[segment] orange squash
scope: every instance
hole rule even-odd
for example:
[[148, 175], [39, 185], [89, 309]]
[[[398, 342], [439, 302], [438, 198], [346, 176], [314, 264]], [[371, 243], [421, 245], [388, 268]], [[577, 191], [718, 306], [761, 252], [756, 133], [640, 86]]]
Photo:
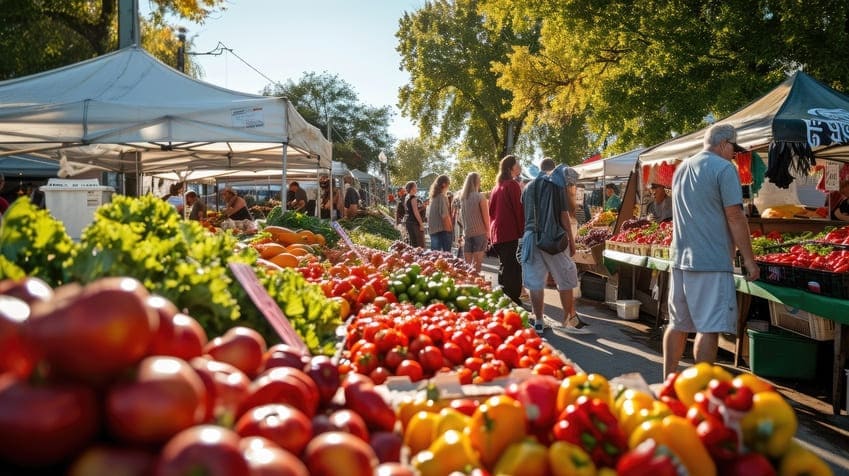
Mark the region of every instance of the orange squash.
[[274, 256], [283, 252], [287, 252], [287, 248], [282, 245], [278, 243], [272, 242], [255, 245], [255, 247], [260, 254], [260, 257], [264, 259], [269, 259]]
[[298, 266], [298, 257], [287, 252], [283, 252], [269, 259], [273, 263], [284, 268], [289, 267], [289, 268]]
[[270, 225], [265, 227], [262, 231], [269, 233], [274, 240], [278, 242], [278, 236], [282, 234], [289, 233], [295, 233], [295, 231], [285, 227], [279, 226]]

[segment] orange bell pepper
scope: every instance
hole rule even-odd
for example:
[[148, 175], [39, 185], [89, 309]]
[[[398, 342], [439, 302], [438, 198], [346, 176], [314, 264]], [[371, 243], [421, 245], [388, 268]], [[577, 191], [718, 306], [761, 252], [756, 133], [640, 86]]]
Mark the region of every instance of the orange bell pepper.
[[478, 458], [472, 446], [468, 434], [454, 430], [449, 430], [435, 440], [429, 448], [416, 454], [411, 460], [411, 464], [421, 476], [443, 476], [456, 471], [464, 471], [479, 464]]
[[491, 469], [506, 448], [512, 444], [520, 441], [526, 436], [527, 428], [524, 408], [517, 400], [505, 395], [497, 395], [489, 398], [475, 410], [467, 430], [473, 448], [478, 451], [481, 463], [487, 468]]
[[591, 476], [596, 475], [596, 467], [588, 454], [579, 446], [563, 441], [555, 441], [548, 449], [548, 459], [550, 468], [553, 476]]
[[437, 437], [437, 431], [440, 420], [439, 414], [425, 411], [420, 411], [411, 418], [404, 432], [403, 440], [403, 444], [409, 448], [411, 454], [427, 449]]
[[633, 449], [649, 438], [654, 439], [657, 444], [665, 446], [675, 454], [687, 470], [690, 476], [716, 476], [717, 472], [716, 465], [700, 440], [696, 430], [687, 419], [675, 415], [665, 416], [662, 420], [652, 420], [644, 421], [631, 435], [629, 439], [629, 447]]

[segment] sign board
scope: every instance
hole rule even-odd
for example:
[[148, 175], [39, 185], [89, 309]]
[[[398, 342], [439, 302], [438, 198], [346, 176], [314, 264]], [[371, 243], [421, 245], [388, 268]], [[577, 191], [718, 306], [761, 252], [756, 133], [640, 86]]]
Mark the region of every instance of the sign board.
[[310, 355], [308, 347], [294, 329], [278, 305], [270, 296], [258, 280], [254, 271], [249, 265], [242, 263], [229, 263], [232, 272], [263, 316], [267, 319], [283, 342], [293, 347], [303, 355]]
[[839, 185], [840, 179], [839, 175], [840, 169], [841, 164], [831, 161], [827, 161], [825, 165], [824, 179], [826, 191], [835, 191], [839, 190]]
[[249, 129], [254, 128], [260, 128], [265, 126], [264, 122], [263, 107], [246, 107], [248, 108], [231, 109], [231, 123], [232, 127]]
[[361, 262], [365, 263], [366, 261], [357, 249], [347, 233], [335, 220], [330, 222], [332, 227], [336, 232], [337, 232], [345, 244], [355, 253], [356, 253]]

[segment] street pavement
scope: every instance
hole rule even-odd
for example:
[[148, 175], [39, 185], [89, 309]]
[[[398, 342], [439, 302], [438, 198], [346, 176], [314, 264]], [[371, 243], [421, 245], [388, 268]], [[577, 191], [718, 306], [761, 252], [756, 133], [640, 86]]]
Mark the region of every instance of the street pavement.
[[[610, 378], [632, 373], [639, 373], [648, 385], [662, 382], [662, 331], [653, 326], [654, 317], [643, 315], [640, 320], [628, 321], [618, 318], [617, 313], [602, 302], [579, 298], [577, 302], [577, 311], [591, 333], [572, 334], [546, 329], [544, 338], [586, 372], [595, 372]], [[793, 406], [799, 419], [798, 440], [810, 448], [829, 463], [836, 475], [849, 475], [849, 417], [844, 410], [840, 416], [832, 415], [829, 378], [809, 382], [786, 379], [769, 379]], [[545, 292], [545, 314], [561, 321], [563, 316], [557, 291], [548, 287]], [[750, 370], [745, 367], [737, 368], [733, 367], [733, 355], [720, 349], [717, 363], [734, 374]], [[486, 257], [482, 272], [496, 285], [498, 259]], [[692, 340], [688, 346], [681, 369], [692, 364]], [[830, 365], [826, 374], [830, 375]]]

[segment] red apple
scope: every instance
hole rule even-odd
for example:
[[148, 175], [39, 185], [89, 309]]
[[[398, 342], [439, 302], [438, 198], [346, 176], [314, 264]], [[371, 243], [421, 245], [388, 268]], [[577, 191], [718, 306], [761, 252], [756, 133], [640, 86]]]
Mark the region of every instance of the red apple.
[[371, 435], [369, 443], [377, 456], [380, 463], [395, 462], [400, 462], [401, 452], [403, 440], [400, 434], [396, 432], [382, 431], [371, 433]]
[[200, 377], [183, 359], [165, 356], [154, 356], [147, 358], [140, 363], [134, 378], [114, 384], [109, 390], [106, 397], [106, 414], [109, 431], [114, 436], [124, 441], [142, 444], [154, 444], [163, 443], [180, 431], [202, 422], [205, 415], [205, 405], [206, 391]]
[[0, 350], [0, 374], [9, 372], [20, 378], [26, 378], [30, 376], [37, 360], [35, 351], [25, 340], [22, 334], [24, 323], [29, 319], [31, 312], [30, 305], [19, 298], [7, 295], [0, 295]]
[[288, 404], [303, 412], [309, 419], [315, 415], [318, 405], [318, 392], [311, 380], [302, 372], [296, 369], [288, 367], [279, 367], [270, 369], [259, 376], [251, 383], [246, 397], [241, 403], [237, 414], [240, 416], [255, 407], [271, 403], [277, 403]]
[[375, 476], [416, 476], [412, 469], [402, 464], [393, 462], [380, 464], [375, 471]]
[[150, 475], [157, 457], [152, 453], [142, 449], [126, 447], [95, 445], [85, 450], [72, 464], [68, 472], [68, 476], [145, 476]]
[[22, 300], [29, 304], [36, 302], [49, 301], [53, 296], [53, 290], [46, 282], [39, 278], [35, 277], [26, 277], [20, 280], [6, 280], [0, 281], [0, 295], [12, 296]]
[[254, 436], [261, 436], [270, 440], [281, 448], [299, 455], [312, 437], [312, 429], [310, 419], [300, 411], [288, 405], [270, 404], [253, 408], [236, 422], [235, 430], [241, 437]]
[[265, 353], [263, 357], [263, 369], [266, 370], [277, 367], [291, 367], [300, 370], [304, 370], [310, 359], [309, 357], [303, 355], [293, 347], [284, 343], [271, 346]]
[[154, 472], [154, 476], [184, 476], [192, 474], [202, 474], [206, 476], [250, 476], [250, 469], [240, 447], [240, 437], [233, 431], [216, 425], [197, 425], [184, 430], [173, 437], [162, 450]]
[[333, 431], [340, 431], [353, 434], [365, 441], [369, 442], [369, 432], [366, 423], [360, 415], [348, 409], [341, 409], [330, 414], [328, 418], [330, 426], [333, 428]]
[[208, 341], [206, 333], [200, 324], [193, 318], [187, 315], [179, 313], [175, 305], [161, 296], [151, 296], [146, 301], [147, 305], [155, 311], [158, 317], [158, 329], [151, 341], [148, 351], [148, 355], [167, 355], [181, 358], [187, 361], [202, 354], [204, 347]]
[[204, 348], [204, 353], [208, 354], [217, 360], [231, 364], [246, 374], [251, 379], [258, 374], [263, 362], [263, 355], [266, 350], [266, 344], [262, 336], [253, 329], [238, 326], [228, 330], [223, 336], [217, 337], [208, 343]]
[[206, 412], [204, 422], [223, 421], [227, 426], [234, 421], [240, 405], [247, 395], [250, 381], [245, 374], [232, 365], [201, 356], [193, 358], [189, 363], [198, 374], [203, 382], [206, 390]]
[[317, 355], [311, 358], [306, 371], [315, 383], [318, 389], [320, 398], [320, 402], [322, 406], [327, 406], [336, 394], [340, 385], [340, 377], [338, 367], [329, 356]]
[[241, 439], [240, 447], [249, 466], [251, 476], [310, 476], [307, 469], [298, 457], [276, 445], [266, 438], [255, 436]]

